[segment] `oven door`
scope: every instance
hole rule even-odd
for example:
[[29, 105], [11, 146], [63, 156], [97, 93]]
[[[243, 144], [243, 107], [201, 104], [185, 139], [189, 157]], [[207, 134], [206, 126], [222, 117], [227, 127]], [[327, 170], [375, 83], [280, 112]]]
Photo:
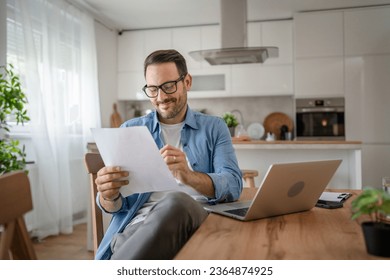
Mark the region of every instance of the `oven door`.
[[333, 108], [305, 108], [307, 109], [301, 108], [303, 109], [297, 110], [296, 114], [297, 138], [301, 139], [320, 140], [341, 140], [345, 139], [344, 118], [344, 111], [340, 111]]

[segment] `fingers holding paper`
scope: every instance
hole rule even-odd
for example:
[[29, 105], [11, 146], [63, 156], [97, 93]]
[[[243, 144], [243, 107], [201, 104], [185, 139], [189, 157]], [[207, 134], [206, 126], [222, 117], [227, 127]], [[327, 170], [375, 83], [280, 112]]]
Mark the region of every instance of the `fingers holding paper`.
[[130, 183], [127, 179], [128, 175], [129, 177], [129, 172], [121, 170], [121, 168], [116, 166], [113, 167], [109, 166], [108, 167], [104, 167], [98, 171], [97, 176], [95, 180], [96, 186], [97, 184], [97, 189], [100, 193], [102, 197], [105, 201], [113, 201], [120, 196], [119, 192], [121, 187]]
[[185, 180], [183, 181], [185, 175], [190, 171], [188, 167], [186, 157], [184, 152], [177, 148], [169, 145], [165, 145], [160, 151], [161, 154], [165, 162], [175, 178], [178, 179], [184, 183]]
[[165, 145], [160, 151], [161, 154], [164, 160], [174, 177], [184, 184], [190, 186], [196, 190], [200, 193], [205, 195], [209, 197], [214, 197], [215, 193], [213, 183], [211, 179], [207, 174], [191, 170], [188, 165], [186, 156], [184, 152], [179, 149], [169, 145]]

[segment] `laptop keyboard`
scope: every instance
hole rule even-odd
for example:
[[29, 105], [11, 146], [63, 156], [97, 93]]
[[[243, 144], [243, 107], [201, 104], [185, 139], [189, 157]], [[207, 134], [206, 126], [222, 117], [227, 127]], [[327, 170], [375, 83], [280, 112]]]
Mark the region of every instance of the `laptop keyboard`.
[[240, 216], [245, 217], [246, 214], [249, 208], [250, 207], [244, 207], [246, 208], [241, 208], [229, 210], [225, 210], [225, 212], [233, 214]]

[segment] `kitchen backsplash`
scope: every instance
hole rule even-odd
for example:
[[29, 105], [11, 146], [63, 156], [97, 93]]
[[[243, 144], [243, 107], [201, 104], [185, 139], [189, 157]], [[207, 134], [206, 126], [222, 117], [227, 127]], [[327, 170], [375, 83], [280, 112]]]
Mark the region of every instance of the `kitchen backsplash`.
[[[292, 96], [272, 96], [270, 97], [242, 97], [203, 99], [192, 99], [188, 100], [188, 104], [192, 109], [204, 112], [211, 115], [221, 116], [226, 112], [232, 112], [237, 116], [240, 123], [243, 122], [246, 129], [251, 123], [257, 122], [262, 124], [267, 115], [274, 112], [282, 112], [286, 114], [295, 122], [294, 109], [294, 100]], [[125, 109], [125, 115], [126, 119], [129, 119], [140, 114], [143, 115], [149, 110], [153, 108], [149, 101], [121, 101], [125, 104], [121, 104]]]

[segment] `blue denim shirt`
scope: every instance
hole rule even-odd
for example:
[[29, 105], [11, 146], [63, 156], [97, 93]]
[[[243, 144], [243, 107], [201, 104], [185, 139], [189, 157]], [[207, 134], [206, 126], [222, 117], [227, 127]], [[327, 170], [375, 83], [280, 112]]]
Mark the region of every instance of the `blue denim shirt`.
[[[215, 191], [215, 197], [209, 199], [209, 203], [226, 202], [238, 200], [242, 190], [242, 175], [240, 171], [229, 131], [224, 121], [219, 117], [207, 115], [193, 111], [187, 106], [187, 113], [181, 133], [181, 141], [184, 151], [193, 170], [199, 172], [206, 173], [211, 179], [213, 183]], [[126, 226], [134, 217], [137, 212], [150, 197], [150, 193], [137, 193], [126, 197], [122, 197], [122, 208], [113, 214], [111, 222], [97, 251], [95, 259], [109, 259], [112, 254], [110, 247], [110, 242], [115, 234], [123, 231]], [[164, 145], [161, 134], [161, 127], [159, 123], [156, 111], [153, 112], [145, 116], [126, 121], [121, 127], [140, 126], [146, 126], [150, 131], [155, 142], [160, 150]], [[97, 202], [100, 208], [105, 211], [101, 206], [97, 196]]]

